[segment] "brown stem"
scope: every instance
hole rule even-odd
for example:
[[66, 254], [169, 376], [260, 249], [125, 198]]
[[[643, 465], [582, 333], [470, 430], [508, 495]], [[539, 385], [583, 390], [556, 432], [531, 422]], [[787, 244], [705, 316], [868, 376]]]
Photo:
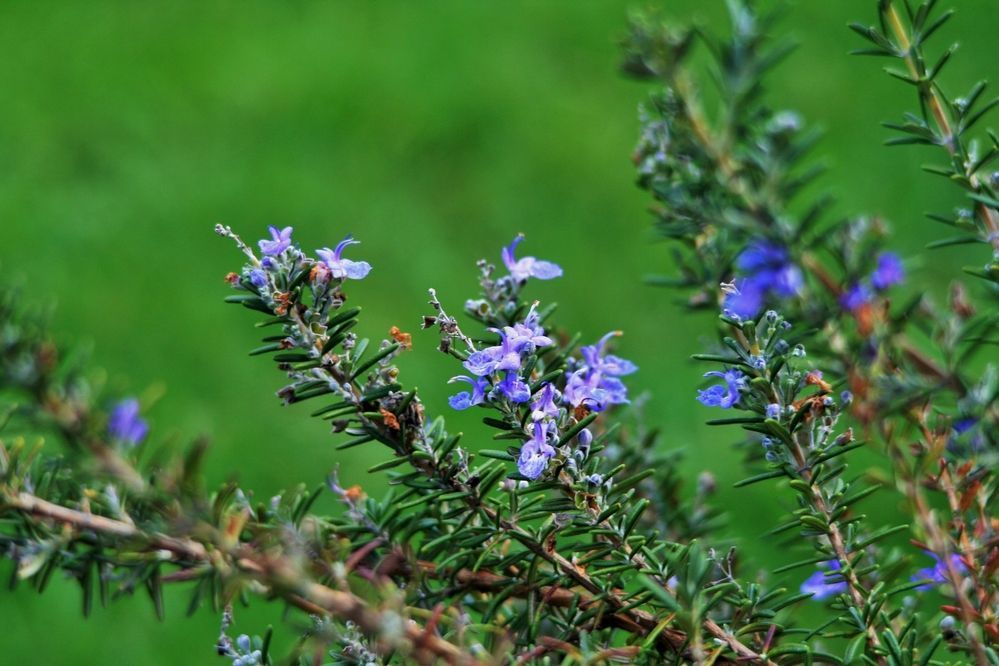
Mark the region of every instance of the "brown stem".
[[[905, 463], [904, 455], [897, 445], [893, 443], [890, 431], [886, 435], [888, 450], [899, 480], [903, 495], [907, 498], [925, 536], [930, 550], [939, 557], [944, 565], [948, 580], [953, 588], [962, 622], [969, 628], [968, 637], [976, 662], [980, 666], [988, 663], [984, 648], [978, 638], [970, 628], [977, 622], [978, 614], [964, 590], [965, 579], [951, 561], [951, 540], [940, 526], [935, 513], [927, 501], [916, 476], [916, 468], [910, 469]], [[923, 414], [919, 414], [915, 420], [929, 451], [933, 451], [938, 448], [934, 442], [937, 438], [927, 425]], [[973, 554], [968, 543], [968, 550], [963, 554], [968, 564], [974, 564]], [[977, 578], [972, 580], [977, 586]], [[958, 505], [951, 503], [952, 508]]]
[[[816, 510], [822, 515], [827, 526], [827, 537], [840, 565], [840, 571], [847, 585], [850, 597], [855, 607], [863, 614], [863, 610], [866, 605], [865, 596], [865, 591], [850, 562], [842, 535], [838, 525], [834, 519], [820, 488], [814, 482], [812, 471], [807, 466], [805, 456], [799, 443], [795, 440], [792, 450], [802, 478], [809, 484], [812, 495], [812, 503]], [[874, 651], [881, 647], [880, 640], [873, 624], [868, 624], [865, 628], [868, 643]], [[878, 656], [878, 664], [887, 664], [883, 656]]]
[[[773, 664], [773, 662], [762, 658], [757, 653], [737, 639], [734, 635], [726, 631], [709, 618], [705, 618], [703, 622], [705, 628], [717, 638], [725, 642], [740, 656], [755, 659], [758, 663]], [[608, 531], [607, 537], [614, 546], [625, 553], [639, 571], [649, 571], [653, 570], [643, 555], [633, 549], [630, 545], [613, 534], [613, 528], [608, 522], [604, 521], [599, 526]], [[668, 594], [672, 594], [665, 582], [655, 575], [654, 579]], [[563, 491], [571, 495], [573, 492], [564, 479], [560, 479], [563, 483]], [[591, 514], [597, 513], [591, 509]]]
[[[925, 70], [916, 59], [912, 41], [892, 0], [888, 0], [882, 7], [887, 21], [904, 55], [904, 60], [913, 79], [920, 82], [918, 86], [920, 97], [929, 108], [944, 142], [944, 146], [950, 155], [954, 156], [957, 151], [955, 143], [958, 139], [955, 134], [938, 91], [931, 81], [925, 81]], [[977, 209], [979, 216], [987, 230], [993, 247], [999, 251], [999, 222], [994, 211], [983, 203], [977, 203]], [[975, 173], [966, 173], [971, 188], [977, 192], [981, 191], [981, 185]]]
[[[351, 593], [333, 589], [304, 578], [289, 564], [282, 560], [276, 562], [256, 553], [247, 553], [243, 547], [240, 552], [227, 553], [228, 557], [242, 569], [298, 608], [311, 612], [321, 609], [327, 614], [353, 621], [365, 632], [377, 638], [389, 624], [385, 614], [369, 607], [366, 602]], [[215, 565], [209, 550], [202, 543], [186, 538], [178, 538], [156, 533], [147, 533], [127, 523], [65, 507], [23, 492], [2, 499], [0, 510], [11, 510], [72, 526], [79, 530], [92, 531], [125, 540], [141, 540], [155, 548], [171, 552], [182, 560]], [[404, 634], [417, 660], [428, 665], [439, 659], [446, 663], [461, 666], [478, 663], [475, 659], [444, 639], [426, 631], [410, 620], [406, 620]]]

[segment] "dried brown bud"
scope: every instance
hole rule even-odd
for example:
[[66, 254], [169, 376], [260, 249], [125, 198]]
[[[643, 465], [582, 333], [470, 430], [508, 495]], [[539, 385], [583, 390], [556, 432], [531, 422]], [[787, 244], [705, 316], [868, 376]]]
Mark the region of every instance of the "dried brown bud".
[[398, 343], [401, 345], [402, 349], [407, 350], [412, 349], [412, 335], [402, 331], [396, 326], [392, 326], [389, 332], [390, 336]]

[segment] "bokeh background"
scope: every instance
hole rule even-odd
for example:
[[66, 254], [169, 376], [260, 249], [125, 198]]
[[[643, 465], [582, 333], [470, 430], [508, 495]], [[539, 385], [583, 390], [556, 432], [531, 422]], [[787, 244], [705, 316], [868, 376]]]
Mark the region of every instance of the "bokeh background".
[[[203, 433], [214, 441], [209, 471], [216, 482], [235, 476], [263, 498], [303, 481], [313, 486], [337, 462], [345, 479], [378, 493], [384, 478], [364, 474], [376, 451], [335, 452], [324, 423], [306, 418], [307, 409], [282, 408], [272, 394], [281, 381], [264, 360], [245, 356], [256, 341], [249, 312], [220, 303], [227, 292], [221, 277], [241, 262], [233, 247], [211, 232], [219, 221], [257, 239], [268, 224], [292, 225], [305, 248], [331, 245], [350, 231], [364, 242], [350, 254], [375, 266], [368, 280], [351, 285], [351, 297], [366, 307], [361, 332], [381, 337], [392, 324], [414, 332], [415, 348], [402, 362], [406, 382], [420, 386], [430, 412], [444, 412], [453, 363], [434, 351], [434, 335], [416, 330], [431, 285], [455, 311], [474, 290], [476, 258], [498, 259], [499, 247], [519, 231], [527, 233], [525, 251], [563, 264], [566, 278], [530, 287], [536, 298], [561, 303], [560, 321], [594, 339], [611, 328], [624, 329], [619, 351], [642, 367], [632, 382], [635, 391], [651, 390], [650, 419], [664, 429], [666, 446], [685, 448], [688, 474], [711, 467], [719, 478], [718, 501], [733, 511], [726, 533], [752, 557], [786, 560], [794, 554], [762, 537], [782, 505], [765, 487], [731, 489], [742, 469], [725, 435], [701, 425], [710, 415], [692, 399], [702, 369], [687, 361], [712, 326], [708, 316], [684, 316], [672, 293], [643, 285], [645, 274], [670, 271], [665, 247], [656, 242], [628, 158], [637, 133], [636, 107], [648, 91], [618, 74], [618, 41], [635, 0], [513, 2], [6, 2], [0, 5], [0, 261], [4, 280], [20, 280], [33, 298], [56, 304], [55, 325], [60, 338], [90, 344], [113, 392], [162, 397], [149, 410], [156, 438], [181, 443]], [[867, 211], [892, 219], [900, 251], [911, 256], [939, 232], [921, 213], [957, 206], [957, 194], [917, 169], [933, 157], [916, 149], [885, 149], [880, 122], [913, 107], [910, 90], [881, 73], [882, 62], [847, 56], [860, 42], [845, 28], [848, 20], [872, 21], [876, 0], [798, 1], [790, 4], [783, 26], [801, 46], [770, 80], [772, 104], [797, 110], [829, 132], [819, 151], [833, 170], [823, 183], [841, 198], [832, 216]], [[168, 597], [168, 623], [157, 624], [147, 599], [124, 600], [82, 621], [76, 588], [57, 581], [44, 600], [25, 589], [2, 596], [0, 651], [6, 664], [212, 664], [219, 617], [206, 609], [186, 619], [184, 596]], [[960, 0], [958, 16], [944, 32], [964, 43], [945, 76], [956, 93], [997, 70], [995, 0]], [[660, 3], [667, 15], [723, 26], [721, 0], [671, 0]], [[933, 255], [917, 269], [923, 284], [944, 285], [963, 257], [950, 249]], [[236, 631], [261, 632], [279, 608], [238, 611]], [[451, 414], [450, 424], [473, 440], [484, 430], [474, 417]], [[889, 493], [874, 510], [892, 512]]]

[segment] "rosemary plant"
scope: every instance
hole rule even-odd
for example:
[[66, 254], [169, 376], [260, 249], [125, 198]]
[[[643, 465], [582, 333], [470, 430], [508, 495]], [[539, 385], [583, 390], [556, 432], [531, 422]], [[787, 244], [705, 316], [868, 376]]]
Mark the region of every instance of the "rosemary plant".
[[[995, 517], [999, 375], [985, 356], [999, 341], [999, 175], [987, 171], [999, 154], [999, 136], [978, 133], [988, 109], [983, 84], [952, 100], [940, 79], [953, 48], [932, 59], [926, 47], [949, 17], [934, 1], [872, 0], [874, 26], [851, 26], [866, 42], [857, 53], [900, 61], [889, 73], [913, 87], [918, 111], [886, 126], [897, 134], [888, 143], [930, 145], [944, 162], [926, 169], [960, 186], [966, 199], [953, 215], [930, 216], [960, 233], [932, 245], [978, 244], [985, 262], [956, 277], [946, 306], [907, 293], [907, 261], [890, 249], [887, 225], [869, 217], [827, 221], [828, 198], [795, 201], [820, 172], [806, 161], [816, 136], [795, 113], [771, 110], [762, 92], [765, 78], [790, 49], [770, 37], [776, 17], [740, 0], [728, 0], [732, 28], [719, 35], [636, 15], [625, 39], [625, 71], [655, 87], [641, 113], [641, 134], [634, 156], [639, 185], [654, 198], [655, 228], [671, 242], [675, 276], [656, 281], [682, 291], [690, 308], [719, 312], [717, 338], [695, 359], [708, 365], [706, 386], [690, 398], [720, 415], [709, 423], [737, 432], [750, 475], [737, 485], [767, 483], [787, 498], [788, 516], [774, 516], [774, 535], [794, 534], [799, 555], [787, 566], [748, 561], [725, 542], [711, 476], [685, 481], [626, 383], [636, 364], [614, 353], [618, 330], [585, 342], [558, 325], [555, 308], [530, 297], [534, 280], [573, 280], [553, 261], [523, 254], [520, 235], [498, 253], [500, 262], [481, 261], [475, 294], [430, 291], [421, 333], [393, 329], [379, 342], [356, 336], [361, 309], [350, 301], [351, 286], [372, 271], [353, 237], [311, 253], [296, 244], [291, 227], [269, 229], [268, 237], [250, 245], [226, 225], [215, 229], [242, 253], [243, 264], [225, 278], [234, 293], [225, 299], [253, 312], [263, 341], [249, 354], [269, 359], [282, 381], [277, 398], [329, 423], [336, 445], [323, 478], [262, 503], [234, 482], [208, 489], [201, 472], [204, 444], [173, 452], [154, 445], [139, 401], [105, 394], [75, 356], [52, 342], [44, 318], [9, 287], [0, 292], [0, 548], [13, 563], [11, 581], [43, 591], [57, 571], [80, 583], [84, 610], [142, 590], [164, 616], [163, 586], [180, 584], [190, 591], [189, 613], [207, 604], [222, 618], [216, 653], [234, 664], [722, 664], [999, 664], [999, 520]], [[395, 360], [412, 349], [413, 335], [432, 337], [454, 368], [451, 410], [478, 410], [484, 427], [466, 440], [406, 385]], [[276, 601], [301, 638], [279, 646], [269, 628], [233, 636], [235, 604]], [[383, 459], [368, 471], [388, 477], [390, 491], [377, 499], [337, 473], [335, 462], [356, 446], [379, 451]], [[720, 91], [721, 109], [708, 114], [692, 52], [704, 47]], [[908, 522], [882, 524], [859, 511], [878, 497], [907, 507]], [[892, 473], [886, 483], [850, 471], [861, 448], [881, 456]], [[331, 516], [312, 511], [320, 494], [332, 493], [342, 509]], [[813, 626], [795, 611], [807, 606], [824, 619]]]

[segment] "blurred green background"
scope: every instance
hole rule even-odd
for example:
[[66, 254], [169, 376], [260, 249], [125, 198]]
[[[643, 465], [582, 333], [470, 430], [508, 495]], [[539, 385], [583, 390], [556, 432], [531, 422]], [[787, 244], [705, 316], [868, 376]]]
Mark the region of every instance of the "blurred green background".
[[[685, 447], [690, 478], [709, 466], [720, 478], [718, 500], [733, 511], [729, 531], [752, 556], [774, 556], [780, 545], [761, 538], [781, 507], [766, 487], [733, 490], [741, 468], [724, 435], [702, 426], [709, 413], [692, 400], [701, 369], [688, 361], [712, 325], [707, 317], [684, 317], [671, 293], [642, 285], [645, 274], [669, 271], [667, 254], [650, 232], [646, 197], [634, 187], [629, 155], [637, 133], [636, 108], [647, 90], [617, 74], [618, 44], [632, 0], [560, 2], [4, 2], [0, 16], [0, 262], [4, 279], [22, 280], [34, 298], [57, 303], [56, 330], [62, 339], [90, 342], [113, 391], [151, 395], [165, 385], [166, 396], [148, 411], [157, 437], [182, 442], [204, 433], [214, 442], [209, 469], [215, 482], [235, 475], [262, 498], [302, 481], [314, 485], [337, 462], [345, 478], [378, 493], [383, 478], [364, 476], [374, 452], [355, 449], [337, 455], [324, 423], [306, 419], [307, 409], [282, 408], [272, 394], [282, 379], [263, 360], [245, 356], [256, 342], [250, 313], [223, 305], [223, 275], [241, 262], [233, 247], [211, 233], [214, 223], [228, 223], [249, 239], [260, 238], [267, 224], [292, 225], [305, 248], [331, 245], [350, 231], [364, 242], [349, 256], [373, 263], [372, 276], [350, 289], [353, 302], [364, 304], [363, 333], [381, 337], [393, 323], [414, 333], [415, 350], [403, 359], [404, 378], [422, 389], [429, 412], [443, 412], [454, 364], [434, 351], [434, 335], [416, 330], [431, 285], [455, 311], [473, 293], [476, 258], [498, 259], [499, 247], [520, 230], [529, 236], [523, 250], [564, 265], [565, 279], [531, 286], [531, 295], [561, 303], [560, 321], [592, 339], [615, 327], [626, 331], [619, 350], [642, 367], [632, 382], [635, 392], [651, 389], [650, 418], [664, 429], [669, 447]], [[881, 73], [882, 62], [847, 56], [860, 42], [844, 27], [849, 20], [872, 21], [876, 0], [791, 3], [784, 26], [801, 47], [769, 82], [774, 105], [797, 110], [829, 131], [820, 149], [833, 171], [824, 181], [842, 200], [834, 214], [869, 211], [892, 219], [901, 251], [910, 255], [938, 233], [921, 212], [952, 209], [958, 195], [917, 170], [929, 156], [914, 149], [883, 149], [880, 122], [913, 107], [910, 90]], [[183, 596], [170, 595], [167, 624], [156, 624], [148, 600], [123, 601], [81, 620], [78, 590], [62, 582], [43, 601], [24, 589], [0, 601], [4, 663], [219, 663], [213, 652], [219, 619], [206, 609], [187, 620]], [[960, 35], [963, 46], [945, 76], [955, 94], [996, 70], [994, 0], [964, 0], [944, 39]], [[722, 25], [721, 0], [663, 1], [668, 15]], [[944, 250], [920, 269], [925, 283], [944, 284], [962, 257]], [[261, 632], [278, 608], [238, 611], [236, 631]], [[474, 439], [483, 430], [474, 417], [450, 414], [451, 427]]]

